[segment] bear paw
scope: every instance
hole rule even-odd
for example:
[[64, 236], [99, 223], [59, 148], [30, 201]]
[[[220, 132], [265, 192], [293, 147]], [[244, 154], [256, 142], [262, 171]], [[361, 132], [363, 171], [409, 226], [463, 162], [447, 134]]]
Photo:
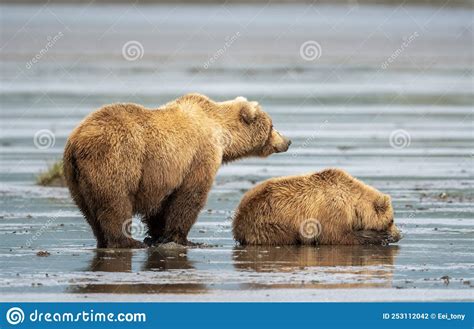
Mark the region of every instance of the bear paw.
[[387, 231], [365, 230], [354, 231], [354, 234], [358, 242], [362, 245], [388, 245], [389, 243], [393, 243], [399, 241], [396, 239]]

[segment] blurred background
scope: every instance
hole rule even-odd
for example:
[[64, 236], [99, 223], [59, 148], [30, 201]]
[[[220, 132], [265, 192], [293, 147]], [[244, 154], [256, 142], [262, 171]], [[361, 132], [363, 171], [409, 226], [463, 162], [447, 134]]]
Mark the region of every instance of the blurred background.
[[[473, 1], [201, 1], [171, 2], [151, 1], [2, 1], [0, 8], [1, 21], [0, 76], [1, 113], [0, 178], [0, 257], [9, 262], [0, 272], [0, 292], [68, 292], [82, 285], [89, 287], [81, 292], [119, 292], [141, 293], [162, 291], [163, 287], [137, 289], [137, 285], [163, 279], [167, 293], [216, 290], [295, 287], [312, 289], [373, 287], [402, 288], [417, 296], [411, 288], [441, 289], [425, 298], [466, 298], [472, 285], [473, 193]], [[135, 252], [118, 258], [124, 267], [106, 266], [110, 255], [95, 252], [93, 235], [64, 188], [38, 186], [36, 177], [60, 160], [67, 135], [86, 115], [102, 105], [114, 102], [135, 102], [154, 108], [187, 92], [200, 92], [220, 101], [241, 96], [260, 102], [273, 119], [276, 128], [294, 140], [289, 152], [264, 159], [246, 159], [221, 168], [206, 208], [190, 235], [191, 240], [219, 245], [212, 250], [189, 250], [181, 263], [178, 255], [157, 258], [156, 253]], [[230, 218], [243, 193], [259, 181], [274, 176], [316, 171], [328, 167], [340, 167], [393, 197], [397, 221], [406, 235], [396, 250], [361, 249], [286, 250], [246, 250], [235, 247], [230, 230]], [[35, 257], [38, 250], [46, 251], [55, 257]], [[116, 273], [105, 277], [94, 272], [99, 269]], [[183, 269], [190, 275], [183, 278], [172, 274]], [[137, 219], [137, 238], [145, 232]], [[142, 272], [140, 279], [128, 275], [132, 272]], [[41, 276], [42, 286], [30, 287]], [[378, 298], [390, 298], [384, 292]]]

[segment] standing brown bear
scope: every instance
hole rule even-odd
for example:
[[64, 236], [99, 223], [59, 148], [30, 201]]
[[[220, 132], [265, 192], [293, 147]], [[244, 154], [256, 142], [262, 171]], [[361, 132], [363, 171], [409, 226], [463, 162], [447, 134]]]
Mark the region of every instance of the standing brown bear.
[[342, 170], [336, 169], [330, 169], [319, 172], [305, 175], [275, 178], [263, 182], [245, 194], [237, 210], [233, 223], [234, 238], [242, 244], [259, 245], [286, 245], [297, 244], [346, 245], [383, 244], [391, 242], [396, 242], [401, 238], [399, 230], [394, 224], [393, 210], [390, 197], [363, 183]]
[[277, 152], [285, 152], [291, 143], [273, 128], [271, 117], [261, 109], [257, 102], [250, 102], [242, 97], [223, 102], [216, 102], [203, 95], [189, 94], [156, 109], [150, 109], [134, 104], [114, 104], [105, 106], [89, 115], [70, 135], [64, 152], [64, 173], [71, 195], [91, 226], [99, 248], [129, 248], [144, 247], [144, 244], [131, 238], [124, 229], [134, 214], [141, 215], [148, 228], [151, 242], [174, 242], [188, 245], [187, 235], [204, 205], [218, 169], [222, 163], [250, 156], [265, 157]]

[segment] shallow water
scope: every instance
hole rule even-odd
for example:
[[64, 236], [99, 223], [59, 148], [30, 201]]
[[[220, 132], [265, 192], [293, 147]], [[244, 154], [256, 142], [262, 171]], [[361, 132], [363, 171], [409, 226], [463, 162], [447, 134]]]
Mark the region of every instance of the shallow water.
[[[0, 220], [0, 290], [4, 296], [87, 294], [148, 294], [170, 296], [181, 294], [228, 296], [228, 291], [250, 296], [284, 290], [283, 299], [296, 300], [303, 291], [319, 290], [308, 299], [319, 301], [328, 289], [349, 289], [356, 298], [386, 300], [402, 289], [421, 299], [420, 289], [435, 291], [425, 299], [473, 299], [473, 150], [472, 11], [465, 8], [405, 6], [327, 6], [287, 5], [267, 7], [263, 5], [153, 6], [1, 6], [2, 24], [1, 73]], [[103, 104], [119, 101], [139, 102], [153, 108], [190, 90], [201, 92], [220, 100], [242, 95], [259, 101], [272, 116], [275, 126], [294, 141], [289, 151], [266, 159], [249, 159], [226, 165], [220, 170], [206, 206], [190, 234], [190, 240], [213, 246], [206, 248], [117, 251], [95, 250], [93, 235], [64, 188], [36, 187], [34, 177], [61, 156], [67, 134], [85, 115]], [[385, 247], [238, 247], [232, 239], [230, 228], [231, 213], [246, 190], [267, 177], [320, 170], [327, 167], [340, 167], [393, 197], [397, 221], [405, 237], [396, 245]], [[321, 57], [309, 62], [301, 58], [300, 45], [307, 40], [316, 40], [321, 46]], [[143, 57], [129, 62], [121, 55], [124, 43], [136, 39], [143, 47]], [[414, 31], [420, 35], [384, 70], [381, 66]], [[64, 35], [29, 69], [28, 62], [60, 31]], [[34, 143], [36, 132], [48, 128], [53, 134], [46, 144]], [[241, 34], [223, 54], [218, 51], [237, 31]], [[207, 61], [218, 54], [216, 62], [206, 68]], [[39, 257], [37, 251], [48, 251], [50, 256]]]

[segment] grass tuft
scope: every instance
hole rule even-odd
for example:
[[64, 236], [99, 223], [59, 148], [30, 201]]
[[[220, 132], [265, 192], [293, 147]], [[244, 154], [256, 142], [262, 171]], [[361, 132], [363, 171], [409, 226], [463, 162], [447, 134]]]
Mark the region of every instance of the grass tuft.
[[66, 183], [64, 177], [63, 168], [63, 164], [61, 160], [56, 162], [52, 165], [44, 172], [40, 173], [37, 177], [37, 184], [39, 185], [53, 187], [65, 187]]

